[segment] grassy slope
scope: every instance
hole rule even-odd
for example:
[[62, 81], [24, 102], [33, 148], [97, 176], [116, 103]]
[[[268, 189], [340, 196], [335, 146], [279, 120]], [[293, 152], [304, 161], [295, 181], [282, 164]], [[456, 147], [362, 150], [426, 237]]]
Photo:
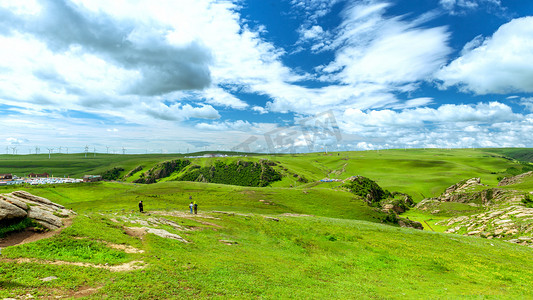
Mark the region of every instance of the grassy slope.
[[[90, 153], [86, 159], [81, 152], [76, 154], [52, 154], [49, 160], [48, 154], [28, 155], [0, 155], [0, 173], [12, 173], [19, 176], [27, 175], [32, 172], [37, 173], [41, 173], [46, 172], [57, 177], [81, 177], [87, 174], [99, 174], [114, 167], [122, 167], [128, 171], [140, 165], [147, 166], [152, 166], [161, 161], [178, 158], [183, 156], [178, 154], [166, 155], [153, 154], [147, 155], [124, 155], [102, 154], [97, 153], [95, 157]], [[149, 167], [144, 168], [149, 170]]]
[[[202, 225], [188, 219], [187, 224], [203, 229], [180, 234], [193, 243], [186, 244], [149, 235], [142, 241], [124, 235], [109, 219], [118, 215], [82, 214], [75, 221], [73, 226], [51, 240], [4, 249], [3, 256], [8, 258], [31, 257], [100, 263], [105, 261], [115, 265], [127, 260], [142, 260], [149, 264], [147, 270], [117, 273], [90, 268], [29, 263], [1, 262], [0, 267], [0, 297], [9, 297], [30, 293], [34, 296], [65, 295], [84, 287], [102, 287], [94, 297], [145, 299], [184, 297], [278, 298], [382, 298], [393, 299], [426, 298], [454, 298], [462, 296], [489, 296], [501, 298], [524, 298], [531, 294], [533, 271], [529, 267], [533, 262], [532, 249], [495, 241], [418, 231], [353, 220], [334, 219], [321, 217], [282, 217], [276, 222], [257, 216], [238, 216], [216, 215], [220, 219], [212, 221], [220, 228]], [[146, 253], [119, 255], [98, 243], [98, 240], [127, 244], [144, 249]], [[79, 252], [79, 244], [87, 245], [91, 240], [94, 244], [88, 252]], [[45, 283], [38, 279], [55, 275], [60, 279]], [[238, 242], [230, 246], [220, 243], [221, 239]], [[72, 237], [89, 239], [76, 240]]]
[[[2, 249], [3, 258], [36, 257], [44, 259], [118, 264], [126, 260], [142, 260], [150, 264], [146, 270], [121, 273], [82, 267], [0, 261], [0, 297], [11, 297], [30, 293], [35, 296], [66, 295], [84, 287], [101, 287], [95, 297], [155, 299], [172, 297], [295, 298], [453, 298], [464, 297], [528, 298], [533, 287], [533, 249], [497, 241], [392, 227], [368, 222], [377, 220], [369, 208], [346, 192], [334, 188], [340, 183], [302, 184], [286, 179], [273, 187], [255, 188], [184, 182], [166, 182], [150, 185], [123, 183], [102, 183], [24, 188], [30, 192], [43, 196], [78, 211], [74, 224], [59, 236], [50, 240]], [[274, 156], [268, 159], [280, 162], [291, 171], [316, 181], [327, 176], [345, 178], [354, 175], [369, 176], [387, 189], [427, 195], [440, 194], [444, 188], [464, 178], [481, 177], [484, 183], [495, 185], [497, 174], [492, 174], [506, 169], [514, 163], [479, 150], [392, 150], [376, 152], [357, 152], [326, 155], [319, 154]], [[147, 210], [185, 210], [190, 196], [200, 203], [200, 212], [215, 210], [235, 211], [250, 214], [250, 217], [217, 215], [221, 219], [211, 221], [222, 227], [216, 228], [177, 217], [173, 220], [203, 229], [179, 234], [194, 243], [186, 244], [149, 235], [143, 240], [129, 237], [109, 219], [132, 214], [140, 218], [150, 217], [131, 212], [142, 199]], [[141, 254], [121, 254], [102, 245], [99, 240], [130, 245], [146, 250]], [[287, 212], [316, 215], [300, 218], [279, 216]], [[126, 171], [143, 163], [142, 159], [131, 159]], [[270, 221], [256, 214], [280, 217], [280, 222]], [[233, 240], [239, 244], [230, 246], [220, 243], [220, 239]], [[38, 278], [57, 276], [58, 280], [43, 282]], [[520, 185], [525, 190], [531, 190], [532, 183], [528, 181]], [[72, 237], [84, 237], [89, 240], [81, 242]], [[0, 194], [14, 189], [3, 187]], [[258, 200], [266, 200], [274, 205], [265, 204]], [[300, 184], [294, 188], [288, 188], [289, 184]]]
[[[327, 189], [310, 189], [306, 190], [285, 188], [255, 188], [191, 182], [165, 182], [149, 185], [125, 183], [99, 182], [97, 183], [30, 187], [23, 188], [31, 193], [48, 198], [80, 213], [89, 212], [116, 212], [136, 210], [137, 202], [142, 200], [146, 209], [153, 210], [186, 210], [190, 202], [189, 195], [200, 205], [200, 209], [209, 211], [216, 210], [234, 211], [243, 213], [250, 212], [268, 214], [293, 213], [302, 214], [317, 214], [322, 216], [364, 220], [379, 222], [380, 213], [374, 211], [361, 201], [355, 200], [353, 195], [347, 191]], [[13, 187], [0, 188], [0, 193], [6, 193], [17, 188]]]
[[384, 188], [393, 191], [398, 191], [410, 194], [417, 201], [427, 197], [436, 196], [443, 192], [445, 188], [461, 180], [481, 176], [483, 183], [496, 185], [498, 174], [491, 174], [501, 172], [515, 164], [479, 149], [455, 150], [429, 149], [411, 149], [409, 150], [396, 150], [353, 152], [332, 153], [328, 155], [318, 154], [295, 156], [286, 156], [276, 157], [282, 164], [305, 175], [314, 180], [318, 180], [330, 175], [330, 177], [344, 179], [351, 176], [360, 175], [373, 179]]
[[[202, 166], [212, 164], [215, 160], [222, 159], [230, 162], [238, 159], [249, 160], [257, 160], [265, 158], [282, 163], [277, 169], [286, 175], [282, 181], [273, 184], [274, 187], [305, 186], [305, 184], [296, 181], [292, 174], [302, 175], [312, 183], [326, 177], [343, 179], [356, 175], [362, 175], [371, 178], [386, 189], [408, 193], [417, 201], [424, 198], [438, 195], [447, 187], [463, 179], [480, 176], [485, 184], [497, 184], [498, 173], [516, 164], [493, 153], [481, 149], [453, 150], [431, 149], [411, 149], [409, 150], [398, 150], [347, 152], [323, 154], [277, 155], [261, 155], [253, 157], [205, 158], [193, 158], [191, 163]], [[22, 175], [32, 172], [48, 172], [58, 177], [67, 176], [80, 177], [85, 174], [98, 174], [114, 167], [124, 167], [124, 174], [141, 164], [145, 168], [127, 181], [133, 180], [159, 162], [182, 157], [181, 155], [111, 155], [99, 154], [95, 157], [84, 158], [82, 154], [57, 154], [48, 159], [48, 155], [0, 155], [0, 173], [11, 173]], [[284, 171], [281, 167], [289, 169]]]

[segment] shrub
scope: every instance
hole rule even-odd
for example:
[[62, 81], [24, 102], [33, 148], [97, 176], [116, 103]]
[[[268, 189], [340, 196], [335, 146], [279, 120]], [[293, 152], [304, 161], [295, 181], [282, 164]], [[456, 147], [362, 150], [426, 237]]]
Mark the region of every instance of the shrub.
[[378, 206], [380, 201], [387, 198], [392, 196], [390, 192], [382, 189], [377, 183], [370, 179], [362, 176], [356, 176], [349, 179], [343, 186], [349, 189], [353, 193], [361, 197], [370, 205], [374, 206]]
[[143, 168], [144, 167], [140, 165], [133, 169], [124, 176], [124, 178], [127, 178], [132, 176], [136, 173], [142, 170]]
[[145, 173], [142, 174], [139, 179], [138, 179], [133, 182], [138, 183], [143, 183], [147, 184], [154, 183], [159, 179], [167, 177], [174, 172], [178, 172], [182, 170], [191, 163], [189, 160], [184, 160], [178, 159], [176, 160], [166, 161], [159, 164], [155, 166]]
[[531, 198], [530, 194], [525, 194], [523, 200], [522, 198], [522, 203], [524, 203], [526, 207], [531, 208], [533, 208], [533, 200]]
[[191, 168], [177, 180], [184, 181], [192, 181], [227, 184], [242, 186], [253, 186], [262, 187], [267, 186], [272, 182], [281, 180], [281, 174], [272, 168], [272, 162], [266, 160], [262, 160], [258, 162], [242, 161], [241, 160], [234, 162], [228, 164], [222, 161], [216, 160], [212, 166]]
[[101, 175], [103, 180], [117, 180], [119, 177], [120, 179], [120, 172], [124, 171], [124, 168], [120, 167], [116, 167], [114, 168], [106, 171], [102, 174]]

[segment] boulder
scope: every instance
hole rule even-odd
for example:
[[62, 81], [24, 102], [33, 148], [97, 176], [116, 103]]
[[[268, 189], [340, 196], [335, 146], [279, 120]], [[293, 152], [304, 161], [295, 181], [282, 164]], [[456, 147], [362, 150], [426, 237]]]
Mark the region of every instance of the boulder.
[[0, 195], [0, 199], [1, 199], [11, 204], [15, 205], [20, 208], [24, 210], [28, 210], [28, 205], [22, 201], [13, 197], [9, 197], [8, 195]]
[[28, 213], [23, 209], [2, 199], [0, 199], [0, 221], [16, 219], [26, 217]]
[[64, 209], [65, 207], [59, 204], [53, 202], [45, 198], [33, 195], [25, 191], [15, 191], [10, 194], [12, 194], [23, 199], [29, 200], [35, 202], [58, 208], [59, 209]]
[[171, 233], [163, 229], [157, 229], [146, 227], [142, 227], [147, 233], [151, 233], [155, 235], [159, 236], [163, 238], [173, 239], [186, 243], [188, 243], [188, 241], [187, 241], [180, 236], [176, 234]]
[[28, 213], [28, 217], [35, 220], [37, 222], [46, 228], [51, 230], [60, 228], [63, 224], [60, 218], [45, 210], [38, 207], [31, 207], [31, 208]]

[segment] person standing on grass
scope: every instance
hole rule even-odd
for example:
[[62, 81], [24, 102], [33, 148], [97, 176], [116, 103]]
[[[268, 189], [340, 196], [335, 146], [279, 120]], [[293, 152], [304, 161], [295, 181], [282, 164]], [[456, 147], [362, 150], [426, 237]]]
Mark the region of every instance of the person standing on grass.
[[138, 204], [140, 212], [143, 213], [143, 202], [141, 201], [139, 201], [139, 204]]
[[193, 214], [193, 209], [194, 205], [192, 201], [189, 205], [190, 210], [190, 214]]
[[194, 214], [197, 214], [197, 209], [198, 205], [195, 201], [194, 203]]

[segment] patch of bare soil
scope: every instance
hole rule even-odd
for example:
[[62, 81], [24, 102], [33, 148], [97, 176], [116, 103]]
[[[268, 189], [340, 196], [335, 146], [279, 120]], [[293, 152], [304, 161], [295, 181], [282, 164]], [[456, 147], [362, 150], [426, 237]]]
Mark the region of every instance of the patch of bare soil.
[[126, 253], [144, 253], [144, 250], [138, 249], [132, 246], [120, 244], [107, 243], [105, 244], [111, 248], [124, 251]]
[[124, 227], [124, 230], [127, 235], [138, 238], [142, 239], [146, 234], [146, 230], [144, 228], [138, 227]]
[[78, 298], [87, 297], [94, 294], [99, 291], [102, 287], [102, 286], [94, 288], [95, 287], [81, 287], [74, 291], [68, 295], [65, 296], [65, 298]]
[[[120, 244], [116, 244], [112, 243], [102, 240], [96, 240], [103, 243], [107, 246], [111, 248], [123, 251], [126, 253], [144, 253], [144, 250], [139, 249], [129, 245]], [[79, 240], [83, 239], [87, 239], [84, 237], [74, 237], [74, 239], [77, 239]]]
[[119, 265], [104, 265], [88, 263], [78, 262], [56, 261], [40, 260], [38, 259], [28, 258], [8, 259], [4, 258], [0, 260], [0, 261], [5, 262], [28, 263], [34, 263], [56, 265], [69, 265], [85, 267], [90, 267], [94, 268], [105, 269], [114, 272], [119, 272], [132, 271], [146, 268], [147, 265], [142, 261], [133, 261]]
[[42, 232], [37, 231], [31, 228], [27, 228], [23, 231], [11, 234], [6, 237], [0, 239], [0, 248], [22, 244], [23, 244], [51, 237], [56, 235], [60, 233], [65, 228], [71, 225], [73, 220], [73, 217], [62, 219], [65, 226], [59, 229]]

